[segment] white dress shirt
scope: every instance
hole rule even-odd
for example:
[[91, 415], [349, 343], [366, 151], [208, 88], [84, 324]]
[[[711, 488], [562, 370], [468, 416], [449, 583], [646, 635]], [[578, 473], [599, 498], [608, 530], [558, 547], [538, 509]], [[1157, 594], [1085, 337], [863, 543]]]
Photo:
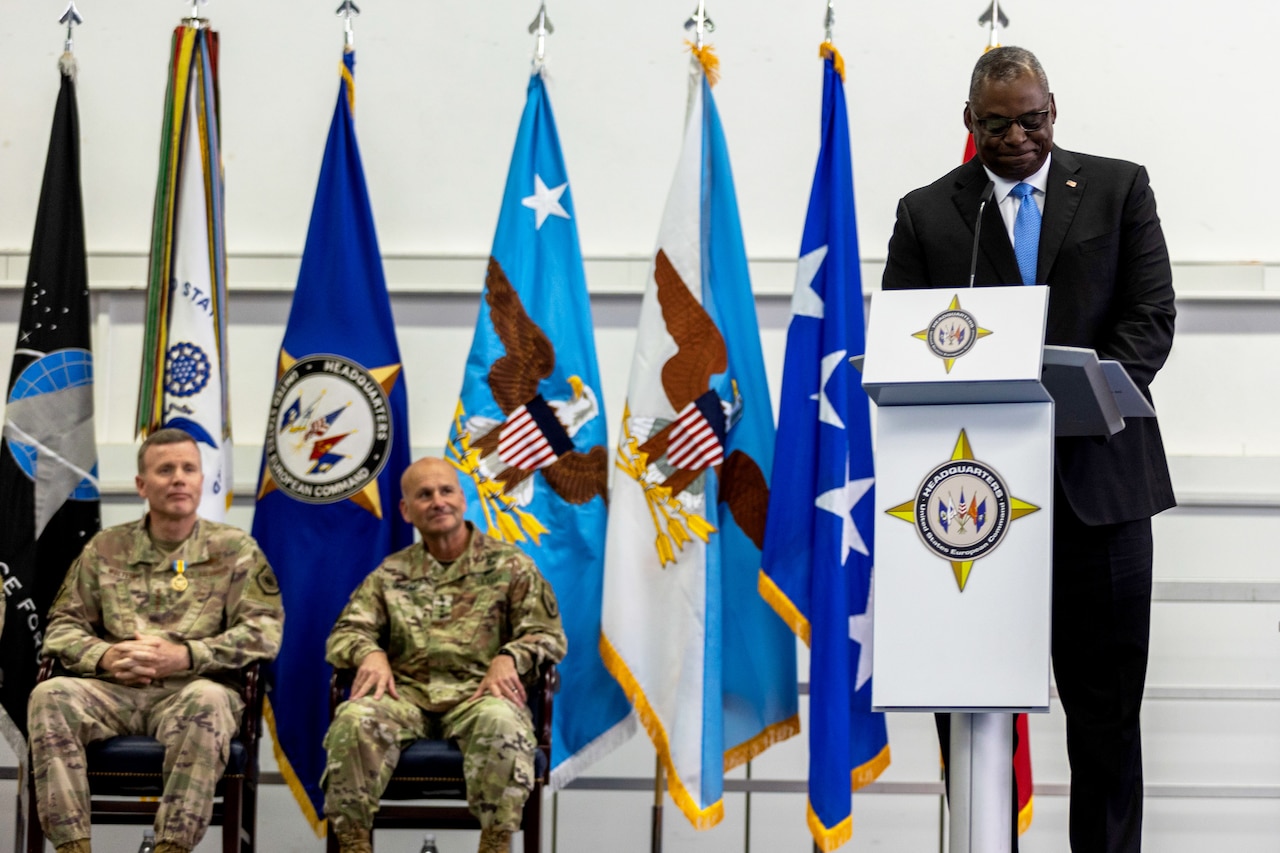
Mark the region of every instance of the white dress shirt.
[[984, 166], [987, 175], [995, 183], [994, 198], [997, 202], [1011, 245], [1014, 241], [1014, 225], [1021, 200], [1010, 193], [1018, 183], [1029, 183], [1035, 190], [1031, 195], [1043, 215], [1048, 174], [1052, 156], [1051, 152], [1039, 170], [1021, 181], [1005, 179], [997, 176], [989, 169]]

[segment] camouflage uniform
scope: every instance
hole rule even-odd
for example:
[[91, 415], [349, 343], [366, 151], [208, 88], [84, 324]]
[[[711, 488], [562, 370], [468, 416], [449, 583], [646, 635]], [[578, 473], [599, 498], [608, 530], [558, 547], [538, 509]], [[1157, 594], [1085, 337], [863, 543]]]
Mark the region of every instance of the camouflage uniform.
[[[190, 850], [203, 838], [211, 813], [214, 788], [223, 771], [243, 707], [235, 682], [238, 669], [255, 660], [272, 660], [282, 642], [283, 614], [276, 578], [251, 536], [230, 526], [199, 519], [191, 535], [171, 554], [162, 554], [148, 537], [145, 519], [107, 529], [94, 537], [71, 568], [51, 609], [43, 650], [72, 674], [43, 682], [34, 688], [29, 705], [30, 740], [39, 811], [46, 834], [55, 847], [90, 835], [88, 784], [85, 775], [85, 744], [121, 734], [147, 734], [165, 744], [165, 792], [155, 822], [157, 838]], [[189, 647], [192, 669], [141, 687], [119, 684], [98, 669], [100, 660], [113, 643], [133, 639], [136, 633], [151, 634]], [[172, 560], [184, 559], [187, 588], [180, 592], [172, 587]]]
[[527, 682], [543, 661], [559, 661], [567, 648], [554, 593], [529, 557], [516, 548], [479, 533], [468, 522], [468, 548], [449, 566], [440, 565], [420, 543], [389, 556], [355, 591], [328, 638], [326, 659], [338, 668], [354, 668], [384, 640], [400, 700], [387, 695], [376, 701], [370, 695], [341, 704], [326, 736], [325, 812], [339, 837], [367, 832], [404, 744], [421, 737], [457, 738], [462, 749], [469, 807], [485, 828], [518, 830], [524, 804], [532, 788], [535, 739], [528, 707], [492, 695], [470, 700], [498, 652], [508, 653]]

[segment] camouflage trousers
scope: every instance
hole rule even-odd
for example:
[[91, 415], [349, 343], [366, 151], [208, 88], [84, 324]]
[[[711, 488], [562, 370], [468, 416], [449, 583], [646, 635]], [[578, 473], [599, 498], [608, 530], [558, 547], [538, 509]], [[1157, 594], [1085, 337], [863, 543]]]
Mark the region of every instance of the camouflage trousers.
[[227, 762], [231, 738], [236, 734], [243, 706], [240, 696], [229, 688], [203, 678], [170, 679], [161, 685], [130, 687], [93, 678], [56, 677], [36, 685], [29, 700], [30, 743], [38, 809], [44, 832], [55, 847], [90, 836], [90, 801], [86, 770], [85, 745], [118, 735], [139, 734], [153, 737], [165, 745], [164, 788], [155, 823], [156, 838], [189, 849], [194, 848], [205, 834], [212, 811], [214, 791]]
[[535, 742], [529, 708], [501, 698], [486, 696], [464, 702], [442, 715], [425, 712], [410, 702], [387, 695], [376, 701], [370, 696], [340, 704], [324, 741], [328, 756], [323, 786], [326, 793], [324, 811], [338, 837], [370, 829], [382, 793], [386, 788], [405, 744], [422, 737], [456, 739], [463, 753], [463, 768], [469, 808], [484, 828], [519, 830], [523, 807], [533, 786]]

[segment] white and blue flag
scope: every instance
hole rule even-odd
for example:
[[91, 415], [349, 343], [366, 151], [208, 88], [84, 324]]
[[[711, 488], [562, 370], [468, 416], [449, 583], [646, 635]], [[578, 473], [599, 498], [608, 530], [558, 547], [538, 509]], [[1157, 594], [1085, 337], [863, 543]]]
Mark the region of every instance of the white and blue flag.
[[727, 146], [706, 73], [713, 57], [704, 47], [694, 51], [684, 143], [667, 202], [642, 306], [611, 494], [601, 646], [605, 662], [632, 701], [662, 761], [672, 799], [696, 828], [711, 828], [723, 818], [724, 772], [799, 731], [795, 638], [756, 591], [774, 448], [774, 424]]

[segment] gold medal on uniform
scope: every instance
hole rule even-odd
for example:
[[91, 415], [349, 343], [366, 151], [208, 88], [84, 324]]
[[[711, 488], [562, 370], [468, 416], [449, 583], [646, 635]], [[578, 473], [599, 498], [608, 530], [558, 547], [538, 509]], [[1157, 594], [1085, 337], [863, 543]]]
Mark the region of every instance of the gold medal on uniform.
[[175, 575], [171, 582], [171, 588], [178, 592], [182, 592], [186, 590], [188, 586], [188, 581], [185, 577], [185, 560], [175, 560], [173, 563], [173, 569]]

